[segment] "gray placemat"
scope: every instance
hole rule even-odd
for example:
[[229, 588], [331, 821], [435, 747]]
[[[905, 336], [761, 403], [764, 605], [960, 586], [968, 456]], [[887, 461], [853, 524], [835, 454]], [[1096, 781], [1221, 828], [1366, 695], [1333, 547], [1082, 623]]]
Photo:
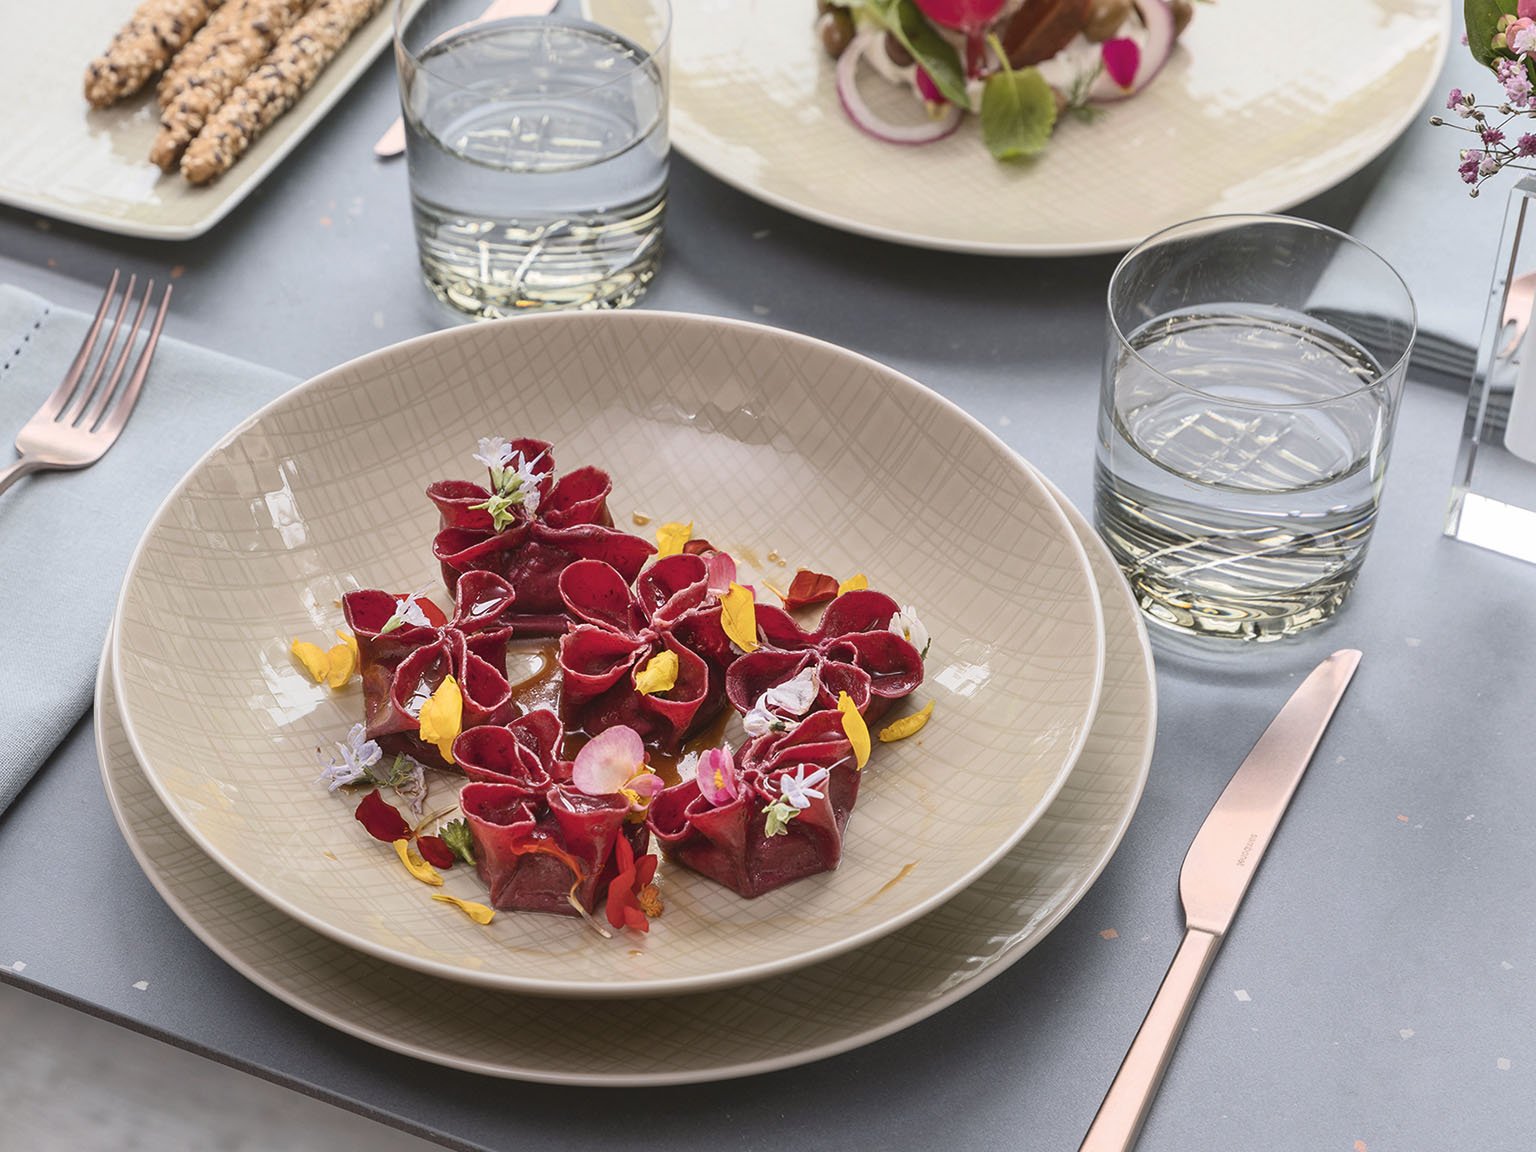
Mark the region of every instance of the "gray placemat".
[[[82, 471], [38, 473], [24, 478], [0, 498], [0, 611], [4, 617], [0, 654], [0, 803], [2, 813], [90, 705], [96, 663], [128, 561], [148, 520], [183, 473], [226, 431], [295, 382], [288, 376], [165, 337], [161, 342], [138, 405], [120, 440], [100, 462]], [[0, 439], [11, 437], [61, 381], [89, 325], [89, 317], [10, 286], [0, 285]], [[176, 330], [174, 298], [165, 331]], [[8, 462], [7, 445], [0, 445], [0, 462]]]

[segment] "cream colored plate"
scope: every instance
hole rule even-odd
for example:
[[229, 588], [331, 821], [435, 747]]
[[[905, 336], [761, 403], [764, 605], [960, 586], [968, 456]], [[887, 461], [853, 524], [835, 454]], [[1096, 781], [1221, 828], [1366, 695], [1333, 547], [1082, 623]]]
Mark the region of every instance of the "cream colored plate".
[[166, 176], [146, 158], [158, 128], [158, 109], [151, 91], [106, 110], [92, 110], [82, 96], [82, 79], [88, 62], [105, 48], [138, 0], [73, 0], [65, 4], [18, 0], [5, 6], [5, 64], [0, 69], [0, 108], [8, 109], [0, 137], [0, 202], [117, 234], [162, 239], [186, 239], [203, 234], [241, 202], [308, 133], [357, 80], [391, 39], [389, 4], [357, 32], [299, 103], [278, 121], [229, 172], [208, 187], [195, 188], [177, 175]]
[[[1099, 605], [1082, 547], [1062, 512], [1026, 465], [960, 409], [890, 369], [834, 346], [770, 328], [703, 317], [636, 312], [539, 316], [444, 331], [383, 350], [322, 375], [268, 407], [197, 465], [154, 518], [130, 567], [118, 609], [114, 662], [125, 724], [153, 785], [199, 846], [260, 895], [310, 927], [383, 959], [469, 982], [546, 995], [660, 995], [728, 985], [817, 962], [894, 930], [948, 899], [1002, 857], [1052, 801], [1085, 740], [1099, 691], [1103, 647]], [[935, 638], [920, 699], [936, 700], [935, 719], [919, 738], [880, 748], [865, 777], [840, 868], [748, 902], [683, 869], [665, 869], [666, 913], [647, 935], [601, 940], [574, 918], [506, 914], [487, 930], [438, 902], [352, 820], [349, 801], [315, 786], [315, 751], [361, 717], [360, 686], [337, 693], [312, 684], [287, 653], [290, 636], [327, 637], [341, 621], [337, 598], [352, 585], [409, 589], [437, 576], [428, 550], [437, 515], [421, 493], [432, 478], [473, 475], [477, 436], [534, 434], [554, 442], [558, 467], [599, 462], [615, 476], [614, 515], [685, 521], [744, 560], [751, 582], [785, 581], [799, 562], [844, 575], [857, 571], [921, 611]], [[485, 888], [464, 868], [450, 876], [449, 892], [482, 899]]]
[[[1376, 156], [1417, 116], [1441, 69], [1449, 34], [1449, 0], [1294, 0], [1281, 5], [1230, 0], [1202, 5], [1163, 74], [1139, 97], [1111, 107], [1094, 124], [1063, 123], [1044, 154], [1032, 163], [1005, 166], [989, 158], [974, 119], [945, 141], [919, 148], [886, 145], [858, 131], [841, 111], [833, 86], [833, 70], [812, 29], [814, 0], [675, 0], [670, 130], [676, 148], [716, 177], [779, 208], [847, 231], [927, 247], [992, 254], [1065, 255], [1123, 250], [1176, 221], [1216, 213], [1273, 211], [1299, 203], [1345, 178]], [[587, 0], [597, 14], [621, 0]]]
[[157, 798], [135, 761], [117, 713], [105, 658], [97, 686], [97, 739], [108, 796], [124, 836], [151, 881], [186, 925], [224, 960], [267, 991], [316, 1019], [367, 1041], [435, 1063], [492, 1075], [559, 1083], [618, 1086], [689, 1083], [764, 1072], [834, 1055], [899, 1031], [973, 992], [1019, 959], [1053, 929], [1094, 882], [1120, 841], [1145, 784], [1155, 730], [1155, 692], [1150, 654], [1141, 621], [1111, 560], [1076, 511], [1070, 513], [1088, 545], [1105, 606], [1107, 654], [1103, 700], [1082, 756], [1048, 812], [1002, 861], [953, 900], [881, 941], [804, 971], [721, 992], [658, 1000], [610, 1002], [535, 999], [465, 987], [373, 961], [306, 929], [254, 897], [197, 850]]

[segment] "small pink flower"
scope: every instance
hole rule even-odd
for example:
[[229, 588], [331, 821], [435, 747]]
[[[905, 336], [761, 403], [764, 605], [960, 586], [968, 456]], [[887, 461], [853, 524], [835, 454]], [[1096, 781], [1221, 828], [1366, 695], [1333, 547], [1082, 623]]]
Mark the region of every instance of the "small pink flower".
[[594, 797], [621, 793], [628, 801], [632, 811], [644, 811], [665, 785], [660, 778], [649, 771], [645, 763], [645, 750], [641, 737], [634, 729], [618, 724], [590, 740], [578, 753], [573, 766], [572, 783], [581, 792]]
[[1121, 38], [1103, 41], [1101, 52], [1105, 71], [1116, 85], [1123, 89], [1128, 90], [1134, 82], [1140, 63], [1140, 48], [1133, 40]]
[[1517, 7], [1517, 17], [1522, 20], [1529, 20], [1536, 19], [1536, 0], [1519, 0]]
[[1536, 156], [1536, 134], [1527, 133], [1520, 136], [1516, 144], [1516, 152], [1523, 157]]
[[729, 745], [719, 748], [708, 749], [701, 755], [697, 768], [696, 779], [701, 796], [712, 806], [720, 807], [735, 799], [739, 791], [739, 778]]

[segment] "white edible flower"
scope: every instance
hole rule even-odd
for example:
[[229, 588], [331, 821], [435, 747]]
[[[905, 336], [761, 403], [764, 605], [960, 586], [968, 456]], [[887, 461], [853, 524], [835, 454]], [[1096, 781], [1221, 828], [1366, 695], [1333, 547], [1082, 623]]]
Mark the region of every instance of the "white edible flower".
[[767, 693], [763, 693], [752, 708], [743, 718], [743, 727], [748, 737], [760, 737], [769, 733], [786, 731], [789, 726], [784, 719], [767, 708]]
[[418, 627], [431, 627], [431, 622], [418, 602], [425, 597], [426, 586], [397, 601], [395, 611], [379, 630], [379, 634], [385, 634], [407, 624]]
[[530, 460], [524, 460], [521, 454], [509, 454], [507, 462], [510, 474], [506, 477], [503, 486], [508, 488], [513, 487], [511, 482], [514, 476], [518, 482], [516, 489], [521, 497], [521, 504], [530, 516], [536, 515], [541, 499], [541, 495], [538, 486], [539, 476], [534, 470], [546, 453], [542, 453]]
[[494, 470], [505, 468], [512, 458], [513, 453], [507, 439], [497, 436], [479, 438], [478, 449], [473, 458], [488, 468]]
[[413, 814], [418, 818], [422, 816], [428, 788], [425, 778], [423, 765], [413, 760], [409, 760], [409, 769], [394, 782], [394, 789], [399, 796], [407, 802]]
[[367, 776], [369, 768], [380, 760], [382, 751], [376, 742], [365, 738], [365, 726], [360, 723], [352, 726], [345, 741], [333, 742], [340, 756], [340, 761], [321, 759], [323, 771], [316, 781], [326, 783], [330, 791], [358, 782]]
[[824, 767], [817, 768], [807, 776], [806, 771], [808, 765], [800, 764], [792, 775], [787, 773], [779, 778], [779, 787], [782, 798], [799, 810], [808, 808], [813, 799], [821, 799], [825, 794], [814, 787], [828, 780], [828, 770]]
[[902, 607], [892, 618], [889, 625], [889, 631], [905, 639], [925, 657], [932, 639], [928, 630], [918, 617], [915, 607], [908, 605]]
[[761, 706], [789, 713], [796, 716], [803, 716], [810, 708], [817, 697], [819, 689], [815, 666], [807, 666], [792, 679], [765, 692], [759, 702]]

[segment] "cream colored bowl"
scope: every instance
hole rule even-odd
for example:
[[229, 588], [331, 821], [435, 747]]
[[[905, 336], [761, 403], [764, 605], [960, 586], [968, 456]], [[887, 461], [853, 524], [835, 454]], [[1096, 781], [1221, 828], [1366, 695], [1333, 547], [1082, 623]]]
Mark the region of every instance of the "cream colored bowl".
[[[257, 894], [309, 927], [380, 958], [444, 977], [533, 994], [576, 996], [663, 995], [726, 986], [816, 962], [886, 934], [935, 907], [999, 861], [1053, 800], [1081, 749], [1097, 705], [1104, 652], [1099, 606], [1083, 548], [1053, 498], [1008, 449], [953, 405], [885, 366], [827, 344], [760, 326], [664, 313], [577, 313], [453, 329], [382, 350], [305, 383], [238, 428], [191, 471], [152, 522], [131, 565], [119, 604], [112, 660], [131, 746], [165, 805], [205, 853]], [[933, 721], [918, 738], [878, 748], [864, 779], [841, 868], [749, 902], [685, 870], [663, 867], [666, 910], [648, 934], [602, 939], [575, 919], [503, 912], [485, 928], [438, 902], [350, 817], [353, 802], [316, 784], [315, 753], [361, 717], [361, 689], [316, 687], [287, 654], [292, 636], [321, 640], [342, 623], [337, 599], [353, 586], [411, 589], [436, 575], [429, 547], [437, 516], [421, 492], [433, 478], [473, 475], [476, 437], [496, 433], [550, 439], [562, 470], [593, 462], [613, 473], [616, 519], [693, 520], [698, 533], [735, 552], [753, 583], [783, 583], [798, 563], [841, 574], [856, 572], [920, 611], [935, 637], [919, 699], [937, 702]], [[462, 866], [448, 873], [447, 893], [483, 900], [483, 886]], [[451, 804], [452, 787], [439, 780], [428, 809]]]

